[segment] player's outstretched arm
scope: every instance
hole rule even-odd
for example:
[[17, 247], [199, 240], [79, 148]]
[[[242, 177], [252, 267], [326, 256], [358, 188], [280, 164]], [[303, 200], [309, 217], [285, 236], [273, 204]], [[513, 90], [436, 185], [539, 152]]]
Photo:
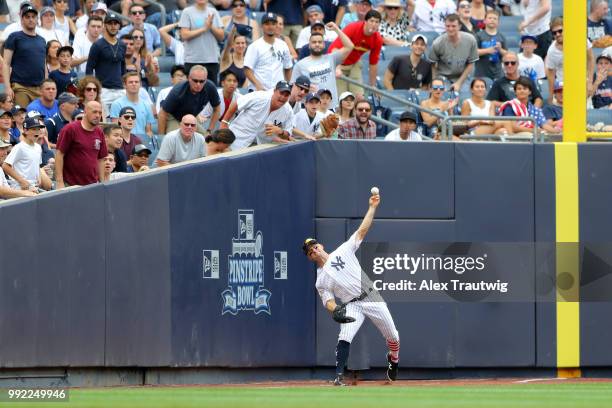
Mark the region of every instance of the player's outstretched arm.
[[362, 241], [369, 230], [369, 229], [373, 221], [376, 210], [380, 202], [380, 195], [377, 193], [371, 195], [369, 199], [369, 206], [368, 210], [365, 215], [363, 220], [357, 231], [357, 238]]

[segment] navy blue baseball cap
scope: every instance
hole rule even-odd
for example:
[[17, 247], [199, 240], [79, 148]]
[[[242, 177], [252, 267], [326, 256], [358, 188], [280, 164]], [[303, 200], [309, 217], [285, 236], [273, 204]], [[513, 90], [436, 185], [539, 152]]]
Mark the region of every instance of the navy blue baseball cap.
[[299, 76], [298, 76], [294, 82], [294, 84], [302, 88], [306, 88], [308, 91], [310, 88], [311, 82], [309, 78], [307, 76], [301, 75]]
[[27, 117], [24, 122], [24, 129], [39, 128], [45, 127], [45, 126], [38, 118], [34, 117]]
[[267, 22], [278, 22], [278, 18], [277, 14], [270, 12], [268, 12], [264, 14], [261, 19], [261, 23], [262, 25], [266, 23]]
[[291, 92], [291, 85], [286, 81], [280, 81], [276, 84], [275, 89], [275, 90], [279, 90], [282, 92]]
[[318, 244], [317, 240], [313, 238], [307, 238], [304, 242], [302, 248], [303, 251], [305, 255], [309, 255], [308, 254], [310, 247], [314, 246], [314, 245]]
[[305, 97], [305, 101], [306, 103], [311, 101], [311, 100], [315, 99], [319, 101], [320, 101], [320, 97], [318, 93], [310, 93]]

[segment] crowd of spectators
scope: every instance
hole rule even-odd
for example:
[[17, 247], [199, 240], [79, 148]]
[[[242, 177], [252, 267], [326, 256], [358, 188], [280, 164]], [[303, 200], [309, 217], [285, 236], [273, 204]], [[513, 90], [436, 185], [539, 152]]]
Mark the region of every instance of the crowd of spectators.
[[[9, 17], [1, 38], [4, 93], [0, 95], [0, 197], [12, 197], [11, 187], [24, 196], [53, 188], [94, 183], [136, 172], [264, 143], [287, 143], [324, 138], [406, 140], [438, 139], [446, 115], [466, 116], [462, 126], [455, 126], [456, 135], [520, 134], [533, 135], [535, 127], [552, 134], [562, 131], [563, 49], [563, 18], [553, 14], [553, 0], [287, 0], [164, 0], [165, 24], [155, 1], [123, 0], [31, 0], [3, 8], [0, 0], [0, 11]], [[596, 109], [612, 107], [611, 51], [604, 50], [594, 63], [588, 92]], [[395, 116], [399, 128], [389, 130], [373, 121], [381, 108], [364, 85], [383, 89], [412, 102]], [[594, 48], [612, 46], [607, 1], [591, 0], [587, 34]], [[535, 122], [502, 120], [510, 116], [535, 118]], [[498, 116], [502, 119], [469, 119]], [[337, 79], [343, 75], [351, 81]]]

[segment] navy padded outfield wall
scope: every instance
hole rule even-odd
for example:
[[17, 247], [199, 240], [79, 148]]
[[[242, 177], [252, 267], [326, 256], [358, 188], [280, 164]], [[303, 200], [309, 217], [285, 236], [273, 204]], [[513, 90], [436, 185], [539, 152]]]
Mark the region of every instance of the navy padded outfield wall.
[[298, 366], [313, 365], [315, 357], [314, 305], [314, 278], [301, 251], [302, 240], [314, 233], [314, 160], [312, 145], [280, 148], [169, 170], [171, 255], [172, 261], [172, 346], [175, 365], [204, 366]]
[[[492, 248], [501, 243], [538, 243], [533, 252], [497, 254], [497, 277], [526, 285], [540, 301], [460, 302], [450, 297], [421, 302], [389, 301], [401, 338], [402, 366], [432, 368], [473, 367], [552, 367], [556, 366], [555, 266], [555, 158], [553, 145], [478, 143], [412, 143], [369, 141], [319, 141], [280, 146], [158, 170], [117, 181], [0, 203], [0, 367], [296, 367], [333, 366], [338, 327], [324, 309], [315, 289], [316, 271], [300, 251], [304, 238], [315, 235], [331, 252], [354, 232], [365, 212], [371, 186], [380, 186], [383, 201], [359, 256], [365, 260], [367, 245], [377, 248], [397, 242], [426, 246], [435, 243], [486, 243]], [[612, 197], [608, 182], [612, 177], [611, 145], [580, 144], [580, 237], [583, 248], [581, 316], [581, 361], [583, 366], [610, 366], [612, 360], [609, 350], [612, 279], [610, 241]], [[354, 340], [348, 367], [358, 369], [385, 366], [386, 345], [374, 326], [367, 322]]]

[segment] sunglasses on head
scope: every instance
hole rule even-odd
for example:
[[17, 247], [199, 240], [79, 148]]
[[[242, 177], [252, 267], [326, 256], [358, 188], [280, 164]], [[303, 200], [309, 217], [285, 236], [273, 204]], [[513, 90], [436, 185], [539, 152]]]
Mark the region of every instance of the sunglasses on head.
[[503, 61], [503, 63], [505, 66], [512, 65], [516, 65], [517, 63], [517, 61]]

